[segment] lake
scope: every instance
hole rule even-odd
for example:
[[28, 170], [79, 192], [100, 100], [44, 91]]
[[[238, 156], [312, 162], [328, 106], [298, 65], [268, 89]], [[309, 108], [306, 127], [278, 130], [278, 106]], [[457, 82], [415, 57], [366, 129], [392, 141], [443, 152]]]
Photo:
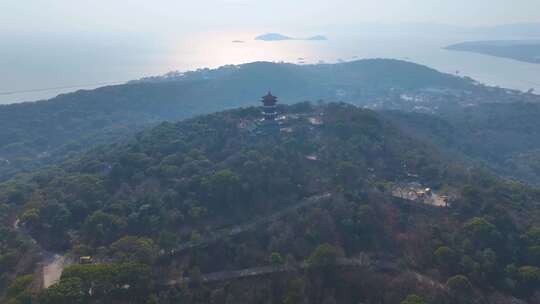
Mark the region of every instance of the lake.
[[357, 34], [337, 33], [312, 33], [325, 35], [330, 39], [326, 41], [307, 41], [297, 40], [265, 42], [253, 40], [261, 31], [229, 31], [225, 32], [205, 32], [172, 36], [155, 37], [145, 34], [76, 35], [72, 34], [0, 36], [2, 43], [0, 50], [0, 104], [51, 98], [59, 94], [83, 88], [89, 89], [108, 84], [120, 83], [137, 78], [162, 74], [174, 70], [183, 71], [207, 67], [212, 68], [227, 64], [237, 64], [255, 61], [279, 61], [308, 64], [322, 62], [330, 63], [368, 58], [392, 58], [406, 60], [429, 66], [443, 72], [469, 76], [483, 83], [521, 90], [533, 89], [540, 93], [540, 65], [471, 53], [443, 50], [443, 46], [473, 39], [471, 37], [370, 33]]

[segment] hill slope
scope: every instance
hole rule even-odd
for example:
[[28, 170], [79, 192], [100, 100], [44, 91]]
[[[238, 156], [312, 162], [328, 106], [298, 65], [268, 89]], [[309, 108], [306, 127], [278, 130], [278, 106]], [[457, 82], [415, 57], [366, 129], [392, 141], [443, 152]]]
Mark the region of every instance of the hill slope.
[[443, 150], [456, 153], [463, 157], [479, 161], [499, 174], [505, 176], [537, 185], [540, 185], [540, 126], [538, 118], [540, 114], [540, 105], [535, 103], [516, 103], [500, 104], [486, 103], [474, 107], [458, 108], [436, 115], [425, 115], [416, 113], [388, 112], [385, 115], [399, 125], [411, 135], [422, 138], [431, 142]]
[[286, 103], [308, 100], [347, 101], [365, 104], [398, 96], [399, 92], [431, 88], [461, 89], [472, 87], [469, 81], [440, 73], [426, 67], [401, 61], [376, 59], [332, 65], [299, 66], [290, 64], [278, 64], [261, 62], [186, 73], [177, 77], [155, 78], [133, 83], [62, 95], [47, 101], [0, 106], [0, 179], [8, 177], [15, 173], [64, 159], [72, 152], [77, 153], [97, 144], [114, 142], [145, 127], [166, 120], [175, 120], [229, 108], [256, 104], [262, 92], [271, 89]]
[[0, 106], [0, 180], [4, 180], [19, 172], [57, 163], [97, 145], [119, 141], [138, 131], [163, 121], [172, 121], [224, 109], [257, 104], [262, 93], [271, 88], [284, 104], [308, 100], [343, 101], [374, 109], [390, 109], [428, 113], [443, 113], [467, 106], [485, 103], [538, 102], [540, 98], [536, 95], [480, 86], [469, 79], [443, 74], [423, 66], [399, 60], [371, 59], [337, 64], [305, 65], [282, 64], [259, 62], [235, 66], [226, 66], [213, 70], [206, 69], [180, 74], [169, 74], [165, 77], [155, 77], [120, 85], [62, 95], [47, 101]]
[[[73, 256], [92, 255], [99, 264], [67, 267], [60, 283], [40, 293], [42, 303], [116, 301], [173, 303], [178, 301], [207, 303], [254, 302], [266, 301], [291, 303], [333, 301], [341, 303], [378, 302], [397, 303], [413, 292], [419, 294], [430, 303], [510, 301], [511, 295], [533, 301], [540, 279], [536, 249], [540, 245], [538, 235], [537, 191], [462, 166], [445, 158], [431, 146], [408, 136], [379, 114], [344, 104], [317, 106], [300, 104], [279, 108], [286, 116], [274, 125], [261, 122], [258, 108], [250, 108], [223, 112], [175, 123], [165, 123], [135, 136], [128, 143], [102, 147], [57, 169], [41, 171], [26, 181], [10, 182], [1, 186], [0, 195], [3, 208], [17, 210], [21, 223], [41, 245], [52, 250], [66, 250]], [[435, 207], [432, 198], [445, 195], [450, 199], [450, 207]], [[406, 191], [418, 192], [431, 187], [434, 192], [413, 200]], [[15, 295], [24, 296], [26, 286], [21, 284]], [[254, 279], [242, 280], [242, 273], [253, 275]], [[85, 286], [95, 286], [92, 295], [86, 292]], [[239, 269], [249, 269], [243, 272], [227, 272]], [[134, 287], [122, 290], [126, 283]]]

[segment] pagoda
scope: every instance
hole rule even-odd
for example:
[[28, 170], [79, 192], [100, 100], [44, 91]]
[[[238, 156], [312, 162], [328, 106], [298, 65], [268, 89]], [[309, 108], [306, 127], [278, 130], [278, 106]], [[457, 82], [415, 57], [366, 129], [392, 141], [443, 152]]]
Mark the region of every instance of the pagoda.
[[261, 102], [263, 103], [262, 112], [264, 120], [268, 121], [272, 121], [276, 119], [278, 113], [276, 108], [277, 98], [270, 93], [272, 92], [268, 92], [268, 94], [262, 97], [262, 101]]

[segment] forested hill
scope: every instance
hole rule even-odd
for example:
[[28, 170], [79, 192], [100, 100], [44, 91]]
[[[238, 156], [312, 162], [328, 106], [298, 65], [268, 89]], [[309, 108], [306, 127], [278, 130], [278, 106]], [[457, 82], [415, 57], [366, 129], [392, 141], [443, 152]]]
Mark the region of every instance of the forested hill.
[[386, 116], [412, 135], [430, 141], [441, 149], [475, 161], [479, 161], [501, 175], [540, 186], [540, 119], [540, 103], [515, 103], [503, 104], [487, 103], [471, 107], [459, 108], [434, 115], [428, 115], [416, 113], [386, 112]]
[[200, 70], [171, 77], [150, 79], [123, 85], [105, 87], [89, 91], [79, 91], [43, 101], [0, 106], [0, 179], [4, 179], [19, 171], [58, 161], [73, 152], [78, 152], [97, 144], [113, 142], [144, 127], [165, 120], [175, 120], [234, 107], [258, 104], [261, 94], [271, 89], [285, 103], [309, 100], [346, 101], [364, 104], [378, 100], [393, 99], [402, 92], [426, 89], [472, 89], [471, 81], [440, 73], [426, 67], [402, 61], [374, 59], [329, 65], [311, 65], [303, 66], [260, 62], [236, 66], [227, 66], [214, 70]]
[[[414, 303], [507, 303], [520, 299], [534, 301], [540, 282], [540, 232], [537, 204], [540, 192], [517, 183], [507, 182], [445, 158], [431, 145], [411, 137], [379, 114], [345, 104], [312, 105], [304, 103], [278, 108], [283, 117], [272, 123], [261, 121], [259, 108], [236, 109], [174, 123], [166, 122], [134, 136], [126, 143], [104, 146], [63, 164], [0, 186], [0, 208], [6, 211], [3, 221], [9, 223], [11, 211], [20, 219], [19, 225], [46, 249], [63, 252], [74, 258], [90, 255], [95, 259], [96, 265], [76, 265], [66, 268], [59, 283], [37, 294], [32, 287], [37, 274], [21, 271], [17, 280], [7, 280], [30, 247], [15, 236], [3, 234], [0, 260], [9, 299], [38, 299], [40, 304], [59, 303], [277, 303], [398, 303], [407, 297]], [[233, 273], [256, 276], [250, 279], [234, 278], [230, 270], [252, 269]], [[264, 275], [256, 275], [261, 267], [271, 270]]]

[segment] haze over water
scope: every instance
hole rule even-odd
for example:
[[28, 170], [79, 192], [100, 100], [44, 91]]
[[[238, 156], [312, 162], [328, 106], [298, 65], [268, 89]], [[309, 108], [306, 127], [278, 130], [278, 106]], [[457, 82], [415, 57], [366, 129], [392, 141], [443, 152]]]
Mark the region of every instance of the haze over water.
[[[299, 40], [267, 42], [254, 40], [255, 36], [265, 33], [264, 29], [245, 31], [205, 31], [165, 38], [131, 34], [105, 35], [76, 35], [58, 34], [50, 36], [23, 34], [15, 39], [9, 36], [11, 44], [0, 47], [0, 92], [33, 91], [24, 93], [0, 94], [0, 104], [51, 98], [61, 93], [70, 92], [80, 88], [89, 89], [106, 84], [119, 83], [143, 77], [163, 74], [172, 70], [184, 71], [207, 67], [212, 68], [228, 64], [237, 64], [256, 61], [280, 61], [297, 63], [301, 60], [307, 64], [322, 62], [331, 63], [369, 58], [392, 58], [406, 60], [429, 66], [443, 72], [469, 76], [483, 83], [521, 90], [533, 89], [540, 93], [540, 65], [470, 53], [448, 51], [441, 48], [447, 45], [470, 40], [470, 36], [451, 35], [401, 34], [378, 32], [350, 34], [341, 32], [280, 33], [295, 37], [305, 37], [318, 34], [325, 34], [330, 39], [326, 41], [305, 41]], [[59, 88], [48, 90], [39, 90], [46, 88]]]

